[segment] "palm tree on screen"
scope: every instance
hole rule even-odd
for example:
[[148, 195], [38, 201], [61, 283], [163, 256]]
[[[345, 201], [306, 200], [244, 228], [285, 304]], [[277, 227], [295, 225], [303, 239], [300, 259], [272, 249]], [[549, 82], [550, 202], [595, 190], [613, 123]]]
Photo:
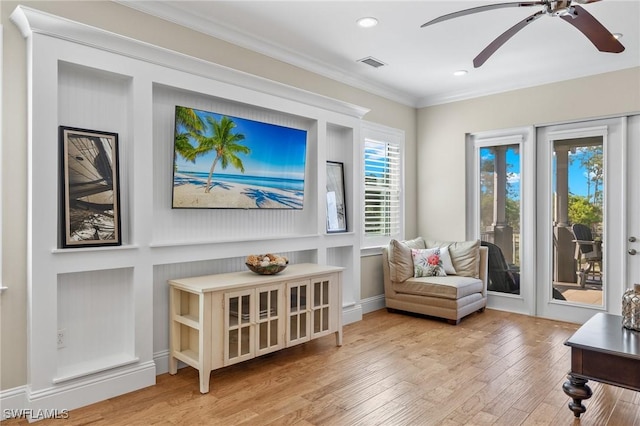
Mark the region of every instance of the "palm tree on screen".
[[[175, 144], [174, 155], [178, 154], [188, 161], [195, 162], [196, 154], [195, 149], [189, 140], [195, 138], [205, 130], [205, 123], [196, 113], [194, 109], [180, 106], [176, 106], [176, 110], [175, 125], [176, 129], [175, 136]], [[174, 165], [177, 163], [174, 160]]]
[[238, 143], [246, 138], [243, 134], [233, 132], [236, 125], [229, 117], [223, 116], [220, 121], [208, 116], [206, 119], [213, 131], [213, 135], [209, 137], [201, 135], [197, 135], [198, 146], [195, 149], [195, 157], [203, 155], [211, 151], [215, 151], [216, 155], [211, 165], [205, 189], [206, 193], [210, 192], [213, 173], [219, 161], [223, 170], [227, 168], [230, 164], [244, 174], [245, 169], [242, 161], [237, 154], [249, 154], [251, 149]]

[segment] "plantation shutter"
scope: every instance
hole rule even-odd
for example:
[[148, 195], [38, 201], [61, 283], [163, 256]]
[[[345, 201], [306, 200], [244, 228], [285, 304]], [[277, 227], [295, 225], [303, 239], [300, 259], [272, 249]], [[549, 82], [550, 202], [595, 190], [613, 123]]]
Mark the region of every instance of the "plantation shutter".
[[386, 244], [393, 238], [400, 239], [402, 230], [402, 215], [401, 192], [402, 178], [401, 147], [399, 143], [377, 141], [365, 138], [364, 147], [365, 152], [364, 165], [364, 236], [367, 246], [381, 245]]

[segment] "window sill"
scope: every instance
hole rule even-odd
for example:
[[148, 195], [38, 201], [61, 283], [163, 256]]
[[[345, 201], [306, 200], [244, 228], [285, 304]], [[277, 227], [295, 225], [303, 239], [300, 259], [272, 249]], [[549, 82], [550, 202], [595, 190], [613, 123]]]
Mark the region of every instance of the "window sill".
[[378, 246], [376, 247], [371, 247], [361, 248], [360, 252], [360, 256], [363, 257], [374, 256], [378, 256], [382, 254], [382, 252], [383, 246]]

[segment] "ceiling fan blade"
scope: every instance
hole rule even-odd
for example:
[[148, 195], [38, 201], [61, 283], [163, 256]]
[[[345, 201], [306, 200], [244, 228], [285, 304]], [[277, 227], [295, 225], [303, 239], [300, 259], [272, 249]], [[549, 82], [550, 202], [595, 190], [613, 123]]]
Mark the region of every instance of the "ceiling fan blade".
[[604, 52], [619, 53], [625, 50], [625, 48], [600, 22], [583, 8], [577, 5], [573, 7], [575, 16], [567, 15], [559, 16], [565, 21], [572, 25], [585, 35], [595, 46], [598, 50]]
[[545, 14], [545, 11], [540, 11], [521, 21], [503, 33], [492, 42], [479, 54], [474, 58], [473, 63], [475, 68], [482, 66], [491, 55], [514, 35], [523, 28]]
[[548, 1], [534, 1], [530, 2], [520, 2], [504, 3], [481, 6], [463, 10], [444, 15], [434, 19], [422, 25], [421, 28], [440, 22], [467, 15], [501, 8], [518, 7], [528, 7], [548, 4]]

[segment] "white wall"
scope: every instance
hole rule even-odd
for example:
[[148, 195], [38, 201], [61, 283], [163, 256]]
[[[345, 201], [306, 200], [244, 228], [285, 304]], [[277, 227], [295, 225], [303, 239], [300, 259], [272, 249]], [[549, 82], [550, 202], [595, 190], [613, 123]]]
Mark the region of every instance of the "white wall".
[[418, 111], [418, 188], [418, 234], [429, 238], [447, 240], [460, 240], [465, 238], [465, 208], [466, 204], [465, 183], [465, 135], [469, 133], [582, 119], [640, 111], [640, 67], [630, 69], [463, 101], [423, 108]]

